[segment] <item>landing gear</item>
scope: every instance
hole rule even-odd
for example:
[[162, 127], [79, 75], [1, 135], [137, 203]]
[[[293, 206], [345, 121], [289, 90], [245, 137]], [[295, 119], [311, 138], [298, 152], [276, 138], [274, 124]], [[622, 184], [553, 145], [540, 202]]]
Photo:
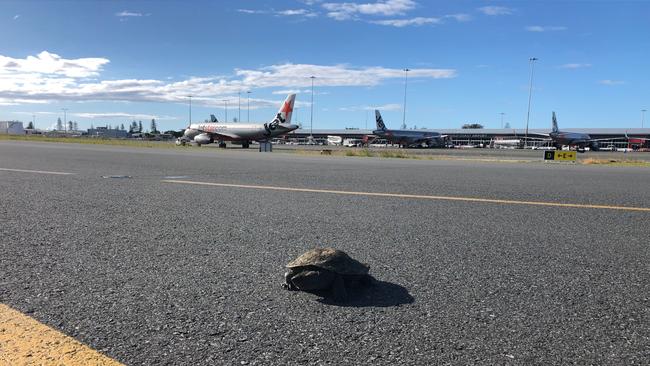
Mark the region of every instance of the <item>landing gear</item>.
[[250, 147], [250, 143], [247, 141], [246, 141], [242, 143], [242, 148], [244, 149], [248, 149]]
[[226, 146], [226, 143], [224, 142], [220, 142], [218, 146], [220, 148], [224, 148], [225, 150]]

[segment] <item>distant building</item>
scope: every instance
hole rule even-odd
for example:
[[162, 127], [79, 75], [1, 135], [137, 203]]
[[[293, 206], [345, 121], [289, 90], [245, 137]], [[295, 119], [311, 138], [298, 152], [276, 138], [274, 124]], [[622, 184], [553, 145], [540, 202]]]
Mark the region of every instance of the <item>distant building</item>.
[[26, 134], [22, 122], [12, 121], [0, 121], [0, 134], [22, 135]]
[[93, 137], [97, 137], [120, 138], [126, 138], [130, 136], [127, 131], [115, 129], [109, 129], [105, 127], [95, 127], [97, 128], [88, 129], [88, 136]]

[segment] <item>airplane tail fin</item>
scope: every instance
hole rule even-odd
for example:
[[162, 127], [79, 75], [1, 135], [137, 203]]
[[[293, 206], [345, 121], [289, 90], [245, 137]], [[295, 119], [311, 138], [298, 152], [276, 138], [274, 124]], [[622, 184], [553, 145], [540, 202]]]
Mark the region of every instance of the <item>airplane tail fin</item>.
[[379, 111], [380, 110], [375, 110], [376, 120], [376, 126], [378, 130], [386, 130], [386, 127], [383, 121], [383, 119]]
[[212, 124], [213, 123], [218, 123], [218, 121], [214, 114], [211, 114], [210, 116]]
[[557, 132], [559, 131], [558, 127], [557, 120], [555, 112], [552, 112], [552, 132]]
[[293, 111], [296, 94], [289, 94], [283, 103], [281, 107], [277, 113], [276, 116], [272, 122], [284, 124], [290, 124]]

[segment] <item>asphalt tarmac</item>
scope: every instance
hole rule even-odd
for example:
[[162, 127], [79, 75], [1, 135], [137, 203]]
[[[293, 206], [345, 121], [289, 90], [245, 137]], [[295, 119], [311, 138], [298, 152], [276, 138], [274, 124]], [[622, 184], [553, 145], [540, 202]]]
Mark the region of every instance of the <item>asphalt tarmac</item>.
[[[257, 153], [208, 149], [156, 149], [1, 141], [0, 146], [0, 301], [127, 365], [339, 364], [646, 364], [650, 358], [650, 211], [631, 211], [624, 207], [650, 209], [649, 168], [437, 160], [410, 160]], [[314, 246], [333, 246], [370, 265], [376, 286], [354, 293], [347, 302], [335, 302], [314, 294], [282, 290], [284, 264]], [[364, 193], [404, 194], [413, 196], [373, 196]], [[531, 204], [572, 203], [575, 207]], [[233, 186], [199, 185], [195, 182], [221, 183]]]

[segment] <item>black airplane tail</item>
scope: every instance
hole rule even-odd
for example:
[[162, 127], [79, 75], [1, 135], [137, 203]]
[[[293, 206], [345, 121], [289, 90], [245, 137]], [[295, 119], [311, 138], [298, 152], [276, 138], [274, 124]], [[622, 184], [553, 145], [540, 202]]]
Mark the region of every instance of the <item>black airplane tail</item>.
[[210, 116], [212, 124], [213, 123], [218, 123], [218, 121], [214, 114], [211, 114]]
[[557, 120], [555, 112], [553, 110], [552, 115], [552, 132], [559, 132]]
[[376, 120], [376, 126], [378, 130], [386, 130], [386, 127], [383, 121], [383, 119], [379, 111], [380, 110], [375, 110]]

